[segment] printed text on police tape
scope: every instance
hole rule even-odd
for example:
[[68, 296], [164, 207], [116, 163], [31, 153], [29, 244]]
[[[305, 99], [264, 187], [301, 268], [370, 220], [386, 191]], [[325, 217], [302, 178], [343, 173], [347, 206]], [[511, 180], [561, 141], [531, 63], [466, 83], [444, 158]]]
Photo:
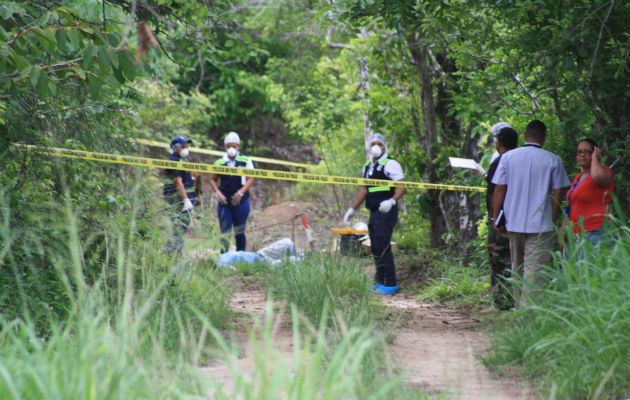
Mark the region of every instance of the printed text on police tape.
[[15, 144], [15, 146], [39, 153], [65, 157], [120, 164], [192, 171], [206, 173], [226, 174], [271, 179], [305, 182], [353, 185], [403, 187], [411, 189], [431, 189], [440, 190], [485, 192], [486, 188], [478, 187], [412, 182], [371, 179], [313, 174], [309, 173], [277, 171], [271, 170], [228, 167], [206, 164], [166, 160], [93, 152], [36, 146], [31, 145]]

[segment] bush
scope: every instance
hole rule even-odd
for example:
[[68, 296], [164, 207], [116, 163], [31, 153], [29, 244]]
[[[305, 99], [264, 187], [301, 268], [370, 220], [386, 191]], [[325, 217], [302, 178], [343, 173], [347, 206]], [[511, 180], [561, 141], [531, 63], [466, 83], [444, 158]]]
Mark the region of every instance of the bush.
[[477, 268], [463, 266], [460, 262], [454, 265], [452, 262], [442, 261], [436, 261], [434, 269], [431, 272], [434, 277], [428, 279], [426, 286], [420, 292], [419, 297], [424, 301], [452, 302], [457, 301], [457, 303], [477, 306], [487, 301], [484, 297], [490, 287], [489, 277], [486, 271], [483, 271]]
[[630, 355], [630, 282], [630, 229], [626, 226], [620, 226], [616, 231], [617, 238], [609, 237], [607, 241], [595, 249], [588, 240], [581, 238], [568, 244], [566, 259], [558, 253], [554, 254], [554, 267], [545, 267], [544, 272], [548, 286], [543, 287], [540, 296], [528, 299], [529, 303], [515, 312], [507, 314], [492, 331], [493, 345], [485, 364], [498, 369], [503, 365], [518, 365], [524, 373], [534, 377], [549, 392], [559, 398], [587, 398], [591, 399], [624, 398], [630, 396], [630, 365], [627, 361]]

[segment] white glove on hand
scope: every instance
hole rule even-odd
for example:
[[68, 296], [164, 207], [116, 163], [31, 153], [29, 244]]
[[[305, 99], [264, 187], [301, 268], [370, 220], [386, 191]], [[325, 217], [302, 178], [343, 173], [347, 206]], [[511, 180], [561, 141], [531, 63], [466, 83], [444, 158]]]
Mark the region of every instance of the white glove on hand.
[[217, 199], [221, 204], [225, 205], [227, 204], [227, 200], [225, 196], [220, 191], [216, 191], [215, 194]]
[[350, 219], [353, 215], [355, 211], [351, 206], [347, 211], [344, 216], [343, 221], [346, 225], [350, 225], [351, 223]]
[[379, 211], [383, 213], [388, 213], [391, 209], [396, 203], [396, 201], [392, 198], [391, 198], [381, 202], [379, 206]]
[[184, 201], [184, 205], [182, 211], [187, 211], [193, 209], [193, 205], [191, 201], [187, 198]]

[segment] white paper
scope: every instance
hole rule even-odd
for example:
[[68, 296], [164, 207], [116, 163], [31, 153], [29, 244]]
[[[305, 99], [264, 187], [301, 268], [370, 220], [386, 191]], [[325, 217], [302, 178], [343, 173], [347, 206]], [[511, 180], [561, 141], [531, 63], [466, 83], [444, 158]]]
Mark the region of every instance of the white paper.
[[485, 171], [482, 166], [478, 164], [478, 163], [471, 159], [458, 158], [454, 157], [449, 157], [449, 162], [453, 168], [461, 168], [472, 169], [478, 172], [482, 175], [485, 175]]
[[504, 211], [505, 210], [501, 209], [496, 219], [495, 224], [498, 227], [503, 226], [505, 225], [504, 216]]

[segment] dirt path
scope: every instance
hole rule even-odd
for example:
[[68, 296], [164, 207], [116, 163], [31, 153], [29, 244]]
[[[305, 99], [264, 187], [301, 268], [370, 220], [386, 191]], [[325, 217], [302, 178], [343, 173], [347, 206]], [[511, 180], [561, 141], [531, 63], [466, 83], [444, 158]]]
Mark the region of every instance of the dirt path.
[[[390, 350], [395, 362], [406, 374], [405, 382], [421, 389], [427, 393], [449, 399], [537, 399], [523, 382], [513, 378], [492, 376], [475, 357], [488, 346], [488, 339], [481, 330], [483, 323], [457, 310], [443, 306], [420, 303], [408, 295], [401, 293], [394, 296], [379, 299], [401, 318]], [[258, 286], [247, 283], [239, 283], [231, 304], [233, 310], [240, 313], [252, 313], [261, 319], [265, 318], [266, 296]], [[255, 361], [247, 335], [243, 332], [237, 332], [235, 337], [241, 349], [238, 363], [240, 369], [246, 373], [253, 371]], [[283, 322], [274, 337], [274, 347], [290, 361], [292, 354], [292, 332]], [[216, 363], [203, 368], [203, 372], [217, 380], [230, 392], [232, 383], [231, 373], [225, 364]], [[251, 320], [247, 317], [242, 317], [237, 323], [245, 327], [251, 326]]]
[[389, 297], [384, 297], [380, 300], [403, 318], [391, 348], [394, 357], [407, 373], [406, 383], [421, 387], [428, 393], [441, 393], [448, 399], [537, 399], [522, 381], [512, 378], [491, 376], [476, 357], [489, 346], [488, 337], [481, 331], [483, 323], [478, 320], [454, 309], [438, 305], [420, 303], [412, 297], [404, 294], [399, 294]]
[[[390, 353], [397, 364], [406, 374], [406, 383], [419, 388], [424, 392], [448, 399], [524, 399], [531, 400], [537, 398], [522, 381], [509, 377], [497, 377], [491, 375], [476, 358], [490, 345], [487, 336], [482, 331], [484, 323], [462, 311], [444, 306], [421, 303], [404, 291], [394, 296], [384, 296], [379, 298], [395, 315], [393, 323], [398, 325]], [[301, 215], [307, 215], [319, 248], [327, 248], [332, 241], [331, 228], [335, 221], [310, 203], [296, 202], [285, 202], [254, 213], [247, 241], [256, 250], [279, 238], [288, 237], [294, 241], [299, 251], [304, 251], [307, 245], [301, 226]], [[231, 332], [239, 348], [238, 369], [249, 375], [255, 368], [254, 350], [245, 331], [253, 325], [249, 315], [254, 314], [260, 321], [265, 319], [266, 300], [264, 292], [258, 285], [245, 282], [237, 282], [231, 305], [232, 310], [245, 316], [239, 318], [237, 325], [242, 328]], [[292, 356], [292, 332], [285, 316], [277, 325], [277, 331], [274, 337], [274, 348], [290, 363]], [[216, 363], [201, 369], [220, 383], [229, 393], [234, 382], [227, 365]], [[406, 276], [407, 281], [416, 282], [421, 276]], [[401, 281], [409, 271], [401, 272]], [[373, 270], [366, 273], [373, 275]]]

